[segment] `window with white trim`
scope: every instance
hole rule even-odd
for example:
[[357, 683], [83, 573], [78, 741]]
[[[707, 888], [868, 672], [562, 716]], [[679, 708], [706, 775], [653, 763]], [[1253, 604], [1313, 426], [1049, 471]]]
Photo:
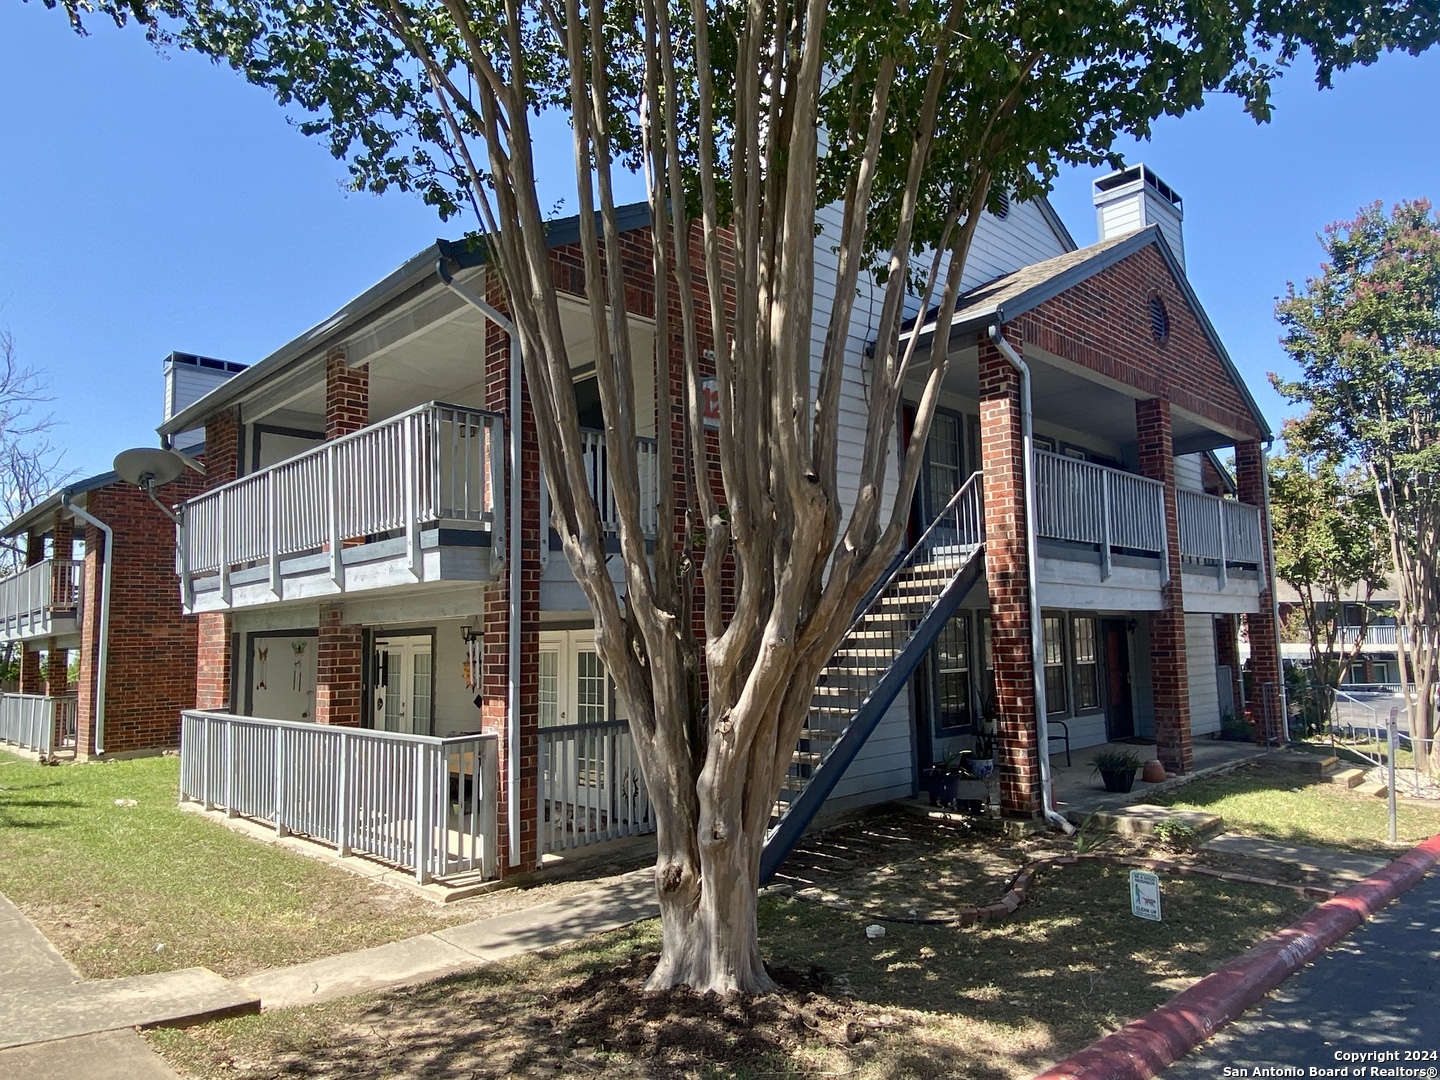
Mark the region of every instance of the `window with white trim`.
[[1099, 672], [1097, 640], [1098, 634], [1097, 620], [1090, 616], [1072, 616], [1072, 633], [1075, 697], [1076, 712], [1098, 709], [1100, 705]]
[[1047, 615], [1042, 618], [1044, 672], [1047, 714], [1065, 714], [1068, 710], [1068, 697], [1066, 684], [1065, 651], [1064, 645], [1066, 621], [1064, 615]]

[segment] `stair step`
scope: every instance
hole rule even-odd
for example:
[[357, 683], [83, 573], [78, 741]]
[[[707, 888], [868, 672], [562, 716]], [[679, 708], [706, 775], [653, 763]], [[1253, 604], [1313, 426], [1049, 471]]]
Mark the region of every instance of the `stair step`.
[[1338, 770], [1326, 777], [1331, 784], [1337, 784], [1352, 789], [1357, 787], [1364, 782], [1365, 770], [1358, 768], [1352, 767]]
[[817, 766], [823, 759], [825, 754], [815, 751], [797, 750], [793, 752], [791, 761], [792, 765], [803, 766]]

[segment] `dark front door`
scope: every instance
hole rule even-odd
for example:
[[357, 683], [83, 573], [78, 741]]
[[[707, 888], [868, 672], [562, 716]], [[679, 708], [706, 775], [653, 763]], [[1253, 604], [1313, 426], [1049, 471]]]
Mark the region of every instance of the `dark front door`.
[[1135, 733], [1132, 700], [1128, 631], [1124, 620], [1102, 620], [1106, 692], [1107, 738], [1112, 741], [1133, 737]]

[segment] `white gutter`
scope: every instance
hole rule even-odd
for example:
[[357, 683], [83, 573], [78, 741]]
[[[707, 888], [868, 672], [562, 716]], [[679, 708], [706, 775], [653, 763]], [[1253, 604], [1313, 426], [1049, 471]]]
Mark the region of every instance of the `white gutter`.
[[1021, 389], [1024, 495], [1026, 530], [1027, 578], [1032, 645], [1032, 666], [1043, 815], [1046, 821], [1061, 828], [1067, 835], [1075, 831], [1073, 826], [1054, 809], [1052, 797], [1048, 723], [1044, 673], [1042, 612], [1038, 594], [1037, 545], [1035, 507], [1031, 373], [1023, 358], [1010, 346], [1001, 333], [1001, 322], [990, 324], [988, 332], [990, 338], [1002, 355], [1020, 375]]
[[69, 495], [61, 493], [61, 505], [74, 516], [100, 530], [105, 538], [99, 631], [99, 653], [97, 667], [97, 685], [95, 691], [95, 720], [93, 753], [97, 756], [102, 756], [105, 714], [111, 586], [113, 563], [114, 535], [110, 527], [71, 502]]
[[[520, 342], [513, 323], [495, 309], [453, 278], [441, 256], [436, 265], [437, 273], [447, 286], [508, 336], [510, 343], [510, 399], [509, 450], [511, 480], [509, 486], [509, 585], [506, 742], [507, 750], [507, 825], [508, 866], [517, 867], [521, 862], [520, 782], [520, 657], [522, 574], [521, 510], [522, 478], [521, 459], [522, 437], [521, 428], [522, 406]], [[541, 544], [546, 543], [546, 530], [542, 521]]]

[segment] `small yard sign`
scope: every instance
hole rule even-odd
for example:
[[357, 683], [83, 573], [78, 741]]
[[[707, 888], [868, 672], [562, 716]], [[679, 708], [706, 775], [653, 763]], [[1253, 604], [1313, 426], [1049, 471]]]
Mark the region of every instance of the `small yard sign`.
[[1161, 921], [1161, 893], [1160, 880], [1156, 874], [1140, 870], [1131, 870], [1130, 875], [1130, 891], [1132, 912], [1135, 916], [1154, 921]]

